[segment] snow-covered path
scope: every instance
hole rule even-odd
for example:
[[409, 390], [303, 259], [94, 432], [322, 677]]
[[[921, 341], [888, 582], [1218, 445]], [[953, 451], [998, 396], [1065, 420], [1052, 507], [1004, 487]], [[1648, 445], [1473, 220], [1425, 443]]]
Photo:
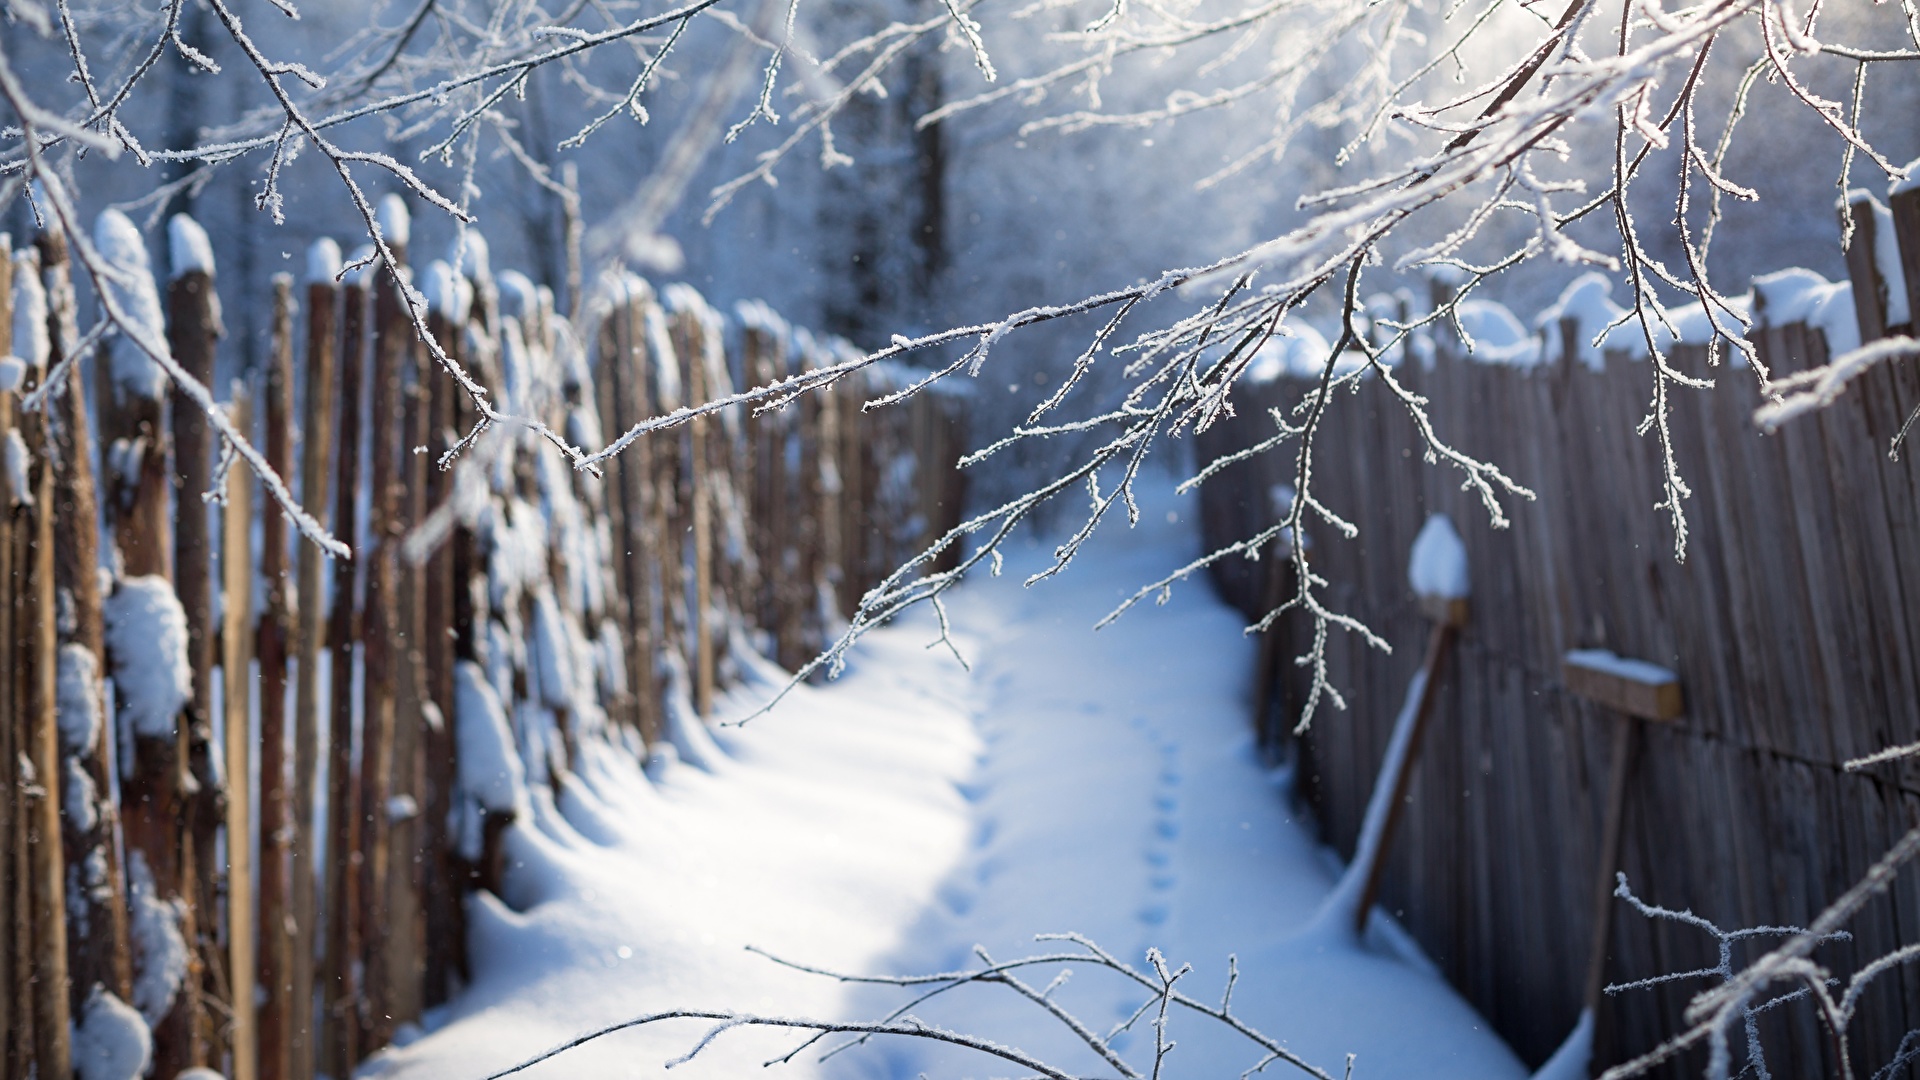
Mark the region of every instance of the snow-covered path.
[[[976, 943], [1000, 960], [1033, 951], [1035, 932], [1082, 932], [1137, 966], [1150, 945], [1195, 969], [1181, 985], [1197, 998], [1218, 1000], [1230, 952], [1240, 959], [1234, 1012], [1338, 1076], [1352, 1050], [1357, 1078], [1524, 1077], [1522, 1066], [1443, 983], [1375, 935], [1370, 947], [1301, 931], [1331, 887], [1335, 870], [1290, 810], [1278, 782], [1255, 762], [1244, 717], [1251, 648], [1236, 617], [1195, 584], [1095, 635], [1088, 628], [1129, 590], [1191, 555], [1192, 530], [1166, 520], [1168, 500], [1135, 531], [1109, 525], [1066, 575], [1029, 590], [1019, 587], [1047, 550], [1025, 542], [1010, 550], [1005, 576], [970, 583], [951, 604], [956, 639], [973, 667], [963, 672], [943, 650], [929, 650], [931, 619], [909, 619], [870, 638], [845, 678], [826, 689], [805, 688], [771, 714], [719, 735], [726, 752], [709, 771], [675, 764], [649, 782], [616, 759], [600, 762], [515, 845], [519, 868], [507, 902], [476, 905], [476, 982], [428, 1036], [378, 1063], [381, 1076], [481, 1077], [604, 1022], [677, 1005], [846, 1018], [881, 1015], [897, 998], [781, 968], [744, 950], [747, 945], [837, 971], [908, 973], [966, 967]], [[1063, 1067], [1110, 1073], [1036, 1008], [997, 987], [971, 987], [914, 1012], [923, 1019], [1018, 1046]], [[801, 1077], [1004, 1076], [1011, 1066], [914, 1041], [858, 1048], [823, 1065], [804, 1055], [783, 1071]], [[607, 1037], [524, 1074], [556, 1077], [657, 1075], [704, 1030], [688, 1022]], [[1194, 1015], [1174, 1017], [1170, 1077], [1236, 1077], [1261, 1057], [1257, 1049]], [[1059, 989], [1056, 998], [1100, 1031], [1127, 1017], [1143, 997], [1107, 973], [1084, 971]], [[798, 1040], [765, 1032], [731, 1032], [676, 1075], [742, 1077]], [[1118, 1042], [1128, 1057], [1149, 1062], [1153, 1035], [1144, 1021]], [[765, 683], [736, 694], [730, 706], [744, 713], [768, 692]]]

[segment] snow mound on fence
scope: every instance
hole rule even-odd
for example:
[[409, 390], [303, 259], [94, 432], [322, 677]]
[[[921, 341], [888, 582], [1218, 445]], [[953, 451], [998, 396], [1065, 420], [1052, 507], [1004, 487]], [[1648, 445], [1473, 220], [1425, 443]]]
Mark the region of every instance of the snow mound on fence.
[[1823, 332], [1829, 356], [1835, 356], [1859, 348], [1861, 344], [1850, 282], [1830, 282], [1814, 271], [1796, 266], [1753, 278], [1754, 313], [1763, 326], [1781, 326], [1802, 322]]
[[1471, 357], [1479, 362], [1524, 367], [1536, 366], [1543, 360], [1543, 351], [1540, 339], [1526, 330], [1524, 324], [1504, 305], [1489, 300], [1469, 299], [1456, 305], [1455, 313], [1460, 329], [1466, 334]]
[[[1549, 343], [1559, 337], [1563, 321], [1571, 322], [1574, 341], [1567, 343], [1577, 349], [1578, 358], [1595, 371], [1604, 370], [1604, 354], [1607, 349], [1623, 349], [1644, 355], [1644, 349], [1634, 350], [1635, 341], [1627, 324], [1616, 325], [1626, 310], [1611, 300], [1613, 281], [1605, 274], [1593, 271], [1581, 275], [1566, 287], [1555, 302], [1536, 317], [1535, 326], [1544, 333]], [[1604, 332], [1606, 337], [1596, 345], [1594, 340]]]
[[179, 713], [192, 696], [192, 673], [188, 657], [188, 628], [185, 614], [170, 583], [157, 575], [123, 578], [104, 604], [106, 642], [121, 703], [120, 714], [138, 736], [160, 739], [172, 733]]
[[389, 246], [408, 246], [411, 235], [411, 220], [405, 201], [398, 193], [387, 193], [380, 198], [374, 218], [381, 237]]
[[24, 440], [17, 429], [9, 429], [6, 433], [4, 445], [4, 464], [9, 485], [11, 502], [16, 507], [31, 506], [34, 502], [30, 469], [31, 454]]
[[180, 928], [185, 908], [179, 899], [160, 897], [144, 854], [137, 849], [128, 851], [128, 881], [129, 929], [133, 947], [135, 972], [131, 1002], [150, 1027], [168, 1014], [189, 970], [189, 952]]
[[1331, 350], [1331, 343], [1315, 328], [1303, 321], [1295, 320], [1287, 323], [1258, 347], [1244, 377], [1254, 383], [1267, 383], [1283, 377], [1304, 378], [1318, 378], [1323, 372]]
[[11, 353], [32, 367], [42, 367], [47, 363], [50, 351], [45, 290], [40, 280], [37, 255], [30, 249], [13, 253], [11, 257], [13, 265]]
[[[122, 332], [109, 346], [112, 381], [118, 393], [159, 400], [169, 386], [167, 374], [146, 350], [151, 349], [167, 356], [163, 309], [154, 281], [148, 250], [137, 226], [122, 212], [108, 209], [96, 219], [93, 242], [110, 270], [98, 282], [126, 322]], [[139, 343], [127, 339], [128, 332], [138, 336]]]
[[342, 252], [337, 242], [327, 237], [321, 237], [311, 244], [307, 253], [307, 281], [311, 284], [335, 284], [342, 270]]
[[[479, 665], [463, 660], [455, 668], [455, 725], [459, 789], [485, 810], [505, 814], [522, 814], [529, 804], [525, 772], [502, 702]], [[478, 856], [477, 845], [471, 855]]]
[[57, 674], [57, 701], [58, 723], [63, 751], [68, 755], [89, 756], [98, 744], [103, 724], [103, 706], [99, 696], [100, 674], [98, 661], [91, 650], [77, 642], [59, 646]]
[[72, 1065], [81, 1080], [138, 1080], [145, 1075], [151, 1063], [152, 1039], [149, 1027], [138, 1012], [109, 991], [96, 989], [85, 1005], [83, 1014], [74, 1030], [72, 1045]]

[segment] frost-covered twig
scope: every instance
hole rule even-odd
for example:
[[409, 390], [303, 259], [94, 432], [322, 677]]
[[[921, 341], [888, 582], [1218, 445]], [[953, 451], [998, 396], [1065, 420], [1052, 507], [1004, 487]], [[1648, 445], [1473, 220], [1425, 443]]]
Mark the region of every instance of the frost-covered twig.
[[[1158, 1078], [1174, 1042], [1166, 1036], [1173, 1007], [1219, 1022], [1258, 1047], [1260, 1058], [1243, 1076], [1282, 1062], [1317, 1080], [1333, 1080], [1332, 1074], [1312, 1065], [1231, 1012], [1231, 990], [1239, 968], [1231, 958], [1228, 988], [1219, 1006], [1208, 1005], [1175, 988], [1190, 966], [1171, 969], [1157, 950], [1148, 950], [1146, 971], [1123, 962], [1081, 934], [1047, 934], [1035, 940], [1067, 942], [1075, 948], [998, 962], [977, 946], [978, 968], [908, 976], [867, 976], [847, 974], [789, 961], [750, 946], [749, 950], [784, 967], [845, 982], [890, 986], [919, 991], [909, 1000], [876, 1020], [852, 1022], [753, 1014], [727, 1010], [673, 1009], [649, 1013], [587, 1032], [508, 1069], [493, 1074], [486, 1080], [500, 1080], [610, 1034], [674, 1020], [705, 1020], [714, 1022], [687, 1052], [666, 1063], [669, 1068], [693, 1060], [725, 1032], [744, 1027], [780, 1028], [810, 1032], [809, 1037], [766, 1065], [789, 1062], [830, 1035], [850, 1035], [855, 1037], [823, 1052], [822, 1061], [880, 1036], [896, 1036], [954, 1045], [1018, 1065], [1050, 1080], [1091, 1080], [1085, 1073], [1071, 1072], [980, 1035], [952, 1031], [916, 1018], [911, 1011], [953, 990], [976, 985], [1002, 986], [1058, 1022], [1126, 1080]], [[1149, 993], [1135, 1017], [1151, 1009], [1156, 1014], [1153, 1064], [1145, 1073], [1126, 1060], [1111, 1042], [1128, 1024], [1103, 1037], [1060, 1004], [1051, 993], [1075, 966], [1107, 971]], [[1017, 974], [1033, 967], [1064, 969], [1045, 990], [1036, 989]]]
[[[1872, 898], [1889, 888], [1898, 869], [1920, 854], [1920, 827], [1905, 834], [1854, 886], [1835, 900], [1805, 929], [1766, 927], [1727, 932], [1689, 912], [1674, 912], [1642, 903], [1626, 888], [1624, 876], [1617, 892], [1650, 917], [1682, 921], [1715, 935], [1720, 940], [1720, 962], [1714, 968], [1651, 978], [1618, 988], [1626, 989], [1697, 976], [1717, 976], [1723, 981], [1695, 995], [1684, 1013], [1685, 1029], [1645, 1053], [1606, 1071], [1600, 1080], [1618, 1080], [1641, 1075], [1703, 1041], [1709, 1046], [1708, 1076], [1713, 1080], [1728, 1080], [1732, 1063], [1729, 1034], [1737, 1022], [1748, 1039], [1747, 1056], [1766, 1075], [1753, 1017], [1790, 1000], [1811, 1000], [1828, 1034], [1841, 1075], [1851, 1076], [1849, 1025], [1863, 989], [1882, 974], [1920, 959], [1920, 949], [1905, 947], [1869, 962], [1848, 979], [1845, 990], [1837, 999], [1832, 991], [1837, 981], [1826, 968], [1810, 959], [1814, 949], [1825, 942], [1846, 938], [1843, 926]], [[1730, 942], [1748, 937], [1779, 935], [1787, 939], [1743, 968], [1731, 967]], [[1761, 994], [1778, 982], [1796, 987], [1785, 995], [1760, 1001]]]

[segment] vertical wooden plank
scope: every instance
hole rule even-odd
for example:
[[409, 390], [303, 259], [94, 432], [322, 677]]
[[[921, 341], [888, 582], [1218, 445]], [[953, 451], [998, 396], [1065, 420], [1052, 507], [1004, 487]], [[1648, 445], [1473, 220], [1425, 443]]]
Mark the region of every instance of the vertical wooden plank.
[[[429, 627], [424, 616], [429, 569], [400, 557], [401, 540], [427, 515], [430, 459], [412, 449], [430, 445], [434, 388], [425, 350], [411, 333], [399, 361], [398, 397], [391, 420], [398, 437], [393, 519], [383, 545], [391, 554], [396, 589], [394, 597], [395, 659], [399, 664], [392, 765], [387, 793], [378, 810], [387, 826], [386, 891], [382, 902], [384, 938], [378, 965], [383, 981], [370, 1049], [390, 1043], [397, 1023], [418, 1020], [422, 1009], [420, 972], [426, 950], [423, 899], [430, 850], [426, 844], [431, 820], [422, 812], [430, 803], [426, 768], [428, 753], [450, 754], [450, 742], [434, 745], [428, 715], [440, 712], [433, 699], [433, 677], [427, 664]], [[444, 646], [444, 630], [437, 635]]]
[[[649, 745], [663, 737], [663, 716], [657, 669], [657, 653], [665, 639], [665, 605], [662, 551], [677, 549], [661, 531], [664, 521], [657, 457], [663, 438], [655, 436], [641, 439], [623, 454], [625, 532], [622, 545], [627, 562], [631, 644], [629, 672], [642, 736]], [[616, 346], [620, 350], [614, 365], [620, 383], [614, 399], [627, 426], [653, 413], [659, 405], [653, 387], [657, 363], [645, 328], [650, 299], [644, 281], [628, 276], [621, 279], [621, 299], [616, 306]]]
[[374, 292], [375, 314], [371, 377], [369, 382], [368, 481], [372, 496], [369, 512], [362, 661], [364, 675], [357, 805], [361, 836], [359, 957], [365, 974], [354, 1006], [361, 1031], [356, 1046], [360, 1056], [385, 1042], [388, 1020], [386, 945], [390, 926], [374, 912], [384, 911], [392, 853], [388, 802], [394, 791], [396, 733], [401, 724], [402, 683], [407, 674], [399, 616], [397, 542], [401, 528], [402, 477], [398, 444], [405, 431], [403, 377], [415, 337], [399, 292], [404, 266], [385, 267]]
[[[692, 544], [690, 646], [693, 665], [693, 695], [695, 710], [703, 718], [711, 718], [716, 686], [715, 642], [717, 628], [713, 625], [714, 583], [713, 534], [714, 498], [712, 471], [713, 419], [701, 416], [688, 424], [687, 464], [690, 534]], [[709, 400], [707, 365], [704, 356], [704, 328], [696, 310], [682, 310], [674, 316], [675, 343], [688, 405], [699, 404]]]
[[[645, 595], [636, 592], [640, 587], [636, 571], [644, 572], [634, 555], [633, 516], [634, 446], [607, 464], [604, 506], [612, 545], [613, 592], [610, 598], [611, 616], [619, 630], [626, 681], [626, 698], [611, 703], [610, 712], [617, 720], [640, 730], [639, 704], [633, 687], [641, 664], [651, 661], [638, 639], [636, 615], [648, 601]], [[594, 383], [599, 422], [604, 439], [617, 438], [632, 425], [627, 413], [630, 373], [626, 355], [630, 349], [632, 327], [623, 276], [608, 274], [602, 283], [604, 309], [593, 335]]]
[[[318, 1042], [314, 1028], [321, 876], [315, 864], [318, 767], [321, 760], [319, 658], [324, 645], [330, 645], [329, 764], [338, 760], [342, 705], [338, 637], [328, 644], [325, 620], [338, 609], [323, 604], [321, 551], [303, 542], [299, 559], [300, 656], [294, 721], [290, 810], [292, 840], [287, 862], [290, 926], [287, 943], [285, 1011], [286, 1075], [291, 1080], [310, 1080], [316, 1067]], [[338, 252], [320, 249], [322, 280], [309, 282], [301, 499], [306, 510], [351, 545], [357, 542], [350, 516], [344, 524], [333, 520], [327, 502], [336, 446], [334, 412], [357, 410], [357, 390], [335, 380], [335, 357], [357, 357], [363, 352], [365, 291], [357, 282], [342, 289], [336, 282]], [[342, 561], [334, 569], [335, 606], [344, 587], [350, 611], [354, 564]], [[345, 469], [341, 486], [352, 487], [352, 469]], [[345, 751], [351, 751], [349, 726]]]
[[[685, 425], [669, 432], [653, 446], [654, 534], [660, 538], [657, 556], [660, 640], [655, 655], [674, 653], [687, 660], [691, 671], [693, 638], [691, 600], [693, 566], [689, 546], [692, 533], [691, 462], [692, 425]], [[642, 321], [646, 338], [649, 405], [652, 412], [667, 412], [690, 403], [680, 346], [669, 326], [667, 313], [658, 302], [650, 299], [642, 305]], [[661, 693], [667, 690], [663, 676]]]
[[1876, 233], [1879, 225], [1875, 211], [1878, 202], [1864, 189], [1847, 193], [1847, 205], [1840, 210], [1843, 230], [1851, 221], [1852, 238], [1845, 252], [1845, 260], [1852, 287], [1851, 294], [1861, 341], [1870, 342], [1887, 337], [1887, 285], [1879, 274], [1875, 258]]
[[[255, 1017], [255, 1066], [264, 1080], [286, 1080], [294, 1067], [294, 950], [301, 937], [292, 879], [294, 858], [311, 862], [311, 847], [300, 847], [286, 752], [286, 679], [290, 646], [299, 652], [293, 707], [296, 757], [310, 757], [317, 730], [313, 716], [319, 704], [319, 654], [321, 650], [321, 549], [301, 541], [299, 578], [288, 580], [288, 527], [285, 516], [270, 509], [261, 515], [259, 572], [267, 587], [267, 609], [259, 622], [259, 860], [254, 871], [259, 890], [259, 981], [266, 995]], [[335, 335], [333, 281], [308, 281], [307, 286], [307, 328], [305, 408], [301, 425], [300, 503], [315, 521], [326, 521], [326, 466], [333, 452], [328, 423]], [[273, 353], [267, 367], [267, 462], [283, 480], [294, 475], [294, 297], [288, 285], [273, 293]], [[322, 248], [323, 274], [338, 269], [338, 258], [326, 259]]]
[[[814, 603], [818, 605], [822, 631], [821, 648], [837, 633], [833, 627], [843, 616], [839, 598], [845, 581], [845, 485], [841, 461], [843, 450], [842, 424], [845, 395], [842, 387], [836, 386], [809, 394], [819, 402], [816, 455], [820, 560], [818, 577], [814, 583]], [[821, 366], [831, 364], [835, 358], [830, 354], [817, 358]]]
[[1920, 326], [1920, 187], [1909, 187], [1891, 194], [1888, 201], [1897, 240], [1897, 247], [1909, 304], [1909, 311], [1916, 326]]
[[[799, 474], [795, 479], [794, 546], [796, 550], [792, 619], [795, 643], [791, 667], [798, 668], [824, 648], [824, 629], [821, 623], [820, 593], [824, 563], [823, 538], [824, 525], [821, 454], [824, 401], [822, 394], [812, 391], [800, 397], [797, 438], [799, 445]], [[817, 344], [809, 334], [797, 338], [789, 369], [797, 374], [818, 366]]]
[[[26, 1032], [16, 1025], [16, 1007], [26, 992], [24, 958], [16, 957], [14, 927], [19, 923], [14, 901], [21, 845], [13, 828], [22, 810], [22, 786], [15, 763], [19, 760], [18, 716], [13, 686], [21, 666], [16, 661], [14, 618], [16, 578], [13, 554], [16, 511], [23, 508], [31, 490], [16, 490], [10, 475], [0, 474], [0, 777], [7, 781], [0, 784], [0, 1079], [16, 1080], [26, 1072], [26, 1055], [19, 1044]], [[8, 341], [10, 354], [21, 357], [27, 365], [36, 362], [36, 350], [25, 341], [13, 341], [14, 253], [10, 234], [0, 233], [0, 340]], [[14, 392], [0, 392], [0, 440], [10, 440], [16, 430]], [[30, 369], [23, 373], [23, 386], [36, 377]], [[30, 264], [22, 271], [31, 276], [38, 271]]]
[[[424, 947], [418, 983], [421, 1007], [442, 1005], [450, 994], [461, 942], [457, 929], [462, 892], [455, 874], [454, 839], [449, 830], [457, 772], [456, 746], [453, 736], [454, 702], [453, 677], [459, 634], [455, 591], [466, 583], [456, 578], [457, 553], [472, 542], [467, 529], [457, 526], [454, 538], [433, 553], [424, 568], [424, 635], [422, 646], [429, 686], [427, 692], [438, 720], [425, 722], [423, 751], [427, 786], [423, 805], [422, 908]], [[439, 373], [427, 371], [420, 390], [427, 395], [428, 436], [427, 503], [437, 507], [452, 495], [452, 474], [436, 465], [457, 438], [457, 389], [443, 382], [434, 386]], [[449, 357], [465, 366], [467, 311], [438, 312], [428, 326]]]
[[[365, 560], [336, 562], [329, 620], [331, 703], [327, 781], [326, 940], [325, 961], [319, 980], [321, 1028], [310, 1052], [318, 1054], [316, 1065], [307, 1066], [297, 1056], [294, 1075], [302, 1080], [313, 1075], [300, 1070], [318, 1068], [332, 1076], [346, 1076], [357, 1057], [357, 1024], [360, 872], [362, 855], [360, 822], [352, 767], [356, 708], [354, 662], [361, 631], [355, 601], [356, 579]], [[332, 529], [336, 536], [358, 541], [362, 389], [368, 292], [364, 280], [349, 282], [344, 298], [342, 347], [339, 359], [336, 498]], [[295, 1014], [296, 1040], [302, 1016]]]
[[[256, 1080], [260, 1075], [255, 1003], [256, 969], [255, 880], [248, 778], [252, 768], [250, 708], [252, 651], [253, 570], [251, 546], [252, 476], [244, 462], [236, 461], [226, 478], [221, 547], [223, 612], [221, 659], [224, 694], [225, 773], [230, 783], [225, 819], [229, 868], [227, 901], [231, 1014], [231, 1080]], [[290, 426], [290, 400], [291, 302], [276, 288], [274, 361], [269, 384], [268, 446], [290, 440], [275, 437], [276, 423], [283, 431]], [[263, 722], [269, 700], [277, 695], [284, 708], [284, 652], [279, 680], [261, 679]], [[251, 430], [251, 403], [243, 396], [236, 396], [231, 404], [233, 424], [243, 431]], [[269, 588], [286, 573], [282, 564], [275, 573], [270, 561], [265, 568]], [[271, 462], [284, 477], [291, 462]], [[284, 587], [280, 592], [284, 618]]]
[[54, 473], [43, 454], [36, 469], [34, 539], [30, 624], [33, 661], [29, 756], [32, 764], [34, 787], [29, 791], [28, 844], [32, 877], [31, 903], [35, 1064], [39, 1074], [63, 1078], [71, 1073], [69, 1032], [70, 1018], [65, 886], [58, 791], [60, 774], [57, 687], [58, 649], [55, 584]]
[[[220, 880], [216, 846], [224, 794], [212, 746], [211, 703], [214, 633], [212, 600], [213, 546], [205, 495], [212, 485], [215, 442], [210, 420], [186, 394], [177, 390], [170, 396], [175, 463], [171, 478], [175, 505], [174, 583], [187, 624], [189, 665], [192, 675], [192, 699], [183, 718], [179, 750], [191, 781], [185, 788], [183, 866], [191, 866], [193, 887], [182, 891], [195, 910], [195, 935], [188, 942], [203, 964], [188, 994], [219, 1002], [223, 960], [217, 947]], [[167, 343], [177, 362], [203, 386], [212, 384], [216, 340], [223, 332], [219, 323], [211, 267], [185, 267], [167, 283]], [[217, 1060], [218, 1034], [207, 1006], [195, 1003], [192, 1064]]]

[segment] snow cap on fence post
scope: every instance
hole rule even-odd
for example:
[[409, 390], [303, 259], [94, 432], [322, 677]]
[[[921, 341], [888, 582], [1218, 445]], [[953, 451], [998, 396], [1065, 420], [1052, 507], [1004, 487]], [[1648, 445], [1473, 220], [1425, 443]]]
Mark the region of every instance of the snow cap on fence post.
[[[96, 282], [125, 320], [121, 334], [109, 346], [112, 381], [117, 393], [158, 400], [166, 394], [168, 377], [146, 350], [166, 351], [163, 310], [153, 276], [149, 254], [138, 227], [122, 212], [108, 208], [96, 220], [93, 242], [110, 270]], [[140, 336], [141, 345], [127, 338], [129, 333]]]
[[44, 368], [50, 356], [51, 346], [48, 329], [46, 294], [40, 278], [38, 252], [29, 248], [12, 254], [14, 269], [11, 296], [12, 305], [11, 354], [30, 368]]
[[[1616, 343], [1616, 337], [1629, 350], [1644, 354], [1644, 348], [1634, 349], [1639, 340], [1622, 331], [1627, 326], [1619, 321], [1626, 311], [1611, 299], [1613, 279], [1598, 271], [1590, 271], [1577, 277], [1563, 289], [1554, 303], [1535, 317], [1534, 326], [1552, 342], [1555, 335], [1570, 327], [1573, 340], [1563, 342], [1563, 354], [1572, 354], [1593, 371], [1604, 371], [1604, 351]], [[1593, 339], [1604, 331], [1607, 336], [1597, 345]]]
[[338, 243], [329, 237], [319, 237], [308, 247], [306, 279], [309, 284], [337, 285], [342, 266], [342, 255]]
[[409, 245], [411, 233], [410, 216], [404, 199], [397, 193], [390, 192], [382, 196], [376, 210], [375, 219], [382, 238], [397, 256], [404, 258], [405, 250]]
[[[1839, 210], [1852, 230], [1855, 223], [1864, 224], [1854, 208], [1864, 205], [1866, 215], [1870, 215], [1870, 250], [1855, 255], [1850, 242], [1847, 261], [1850, 273], [1857, 279], [1854, 300], [1857, 311], [1862, 304], [1880, 304], [1880, 326], [1874, 328], [1876, 336], [1886, 328], [1911, 323], [1911, 315], [1908, 294], [1893, 214], [1890, 208], [1865, 189], [1850, 189], [1840, 201]], [[1869, 265], [1878, 279], [1877, 295], [1865, 295], [1857, 287], [1858, 272]], [[1862, 338], [1868, 337], [1866, 322], [1861, 322]]]
[[484, 235], [473, 227], [459, 229], [449, 251], [447, 260], [463, 277], [483, 282], [491, 279], [489, 247]]
[[448, 262], [436, 259], [431, 262], [424, 271], [424, 292], [430, 310], [456, 326], [466, 323], [470, 310], [473, 292], [471, 284], [457, 274]]
[[1465, 599], [1469, 594], [1469, 582], [1467, 552], [1457, 531], [1445, 513], [1431, 514], [1418, 534], [1411, 549], [1408, 573], [1410, 585], [1416, 594], [1451, 600]]
[[215, 261], [211, 242], [203, 227], [189, 215], [180, 212], [169, 219], [168, 229], [170, 261], [170, 278], [177, 279], [195, 271], [212, 277], [215, 272]]
[[502, 271], [496, 280], [500, 301], [500, 311], [503, 316], [514, 318], [525, 327], [530, 320], [537, 318], [540, 308], [537, 288], [529, 277], [515, 270]]
[[1859, 329], [1853, 307], [1850, 282], [1831, 283], [1818, 273], [1804, 268], [1793, 267], [1753, 277], [1753, 315], [1757, 324], [1776, 327], [1802, 323], [1821, 330], [1825, 337], [1829, 358], [1860, 348], [1861, 343]]

